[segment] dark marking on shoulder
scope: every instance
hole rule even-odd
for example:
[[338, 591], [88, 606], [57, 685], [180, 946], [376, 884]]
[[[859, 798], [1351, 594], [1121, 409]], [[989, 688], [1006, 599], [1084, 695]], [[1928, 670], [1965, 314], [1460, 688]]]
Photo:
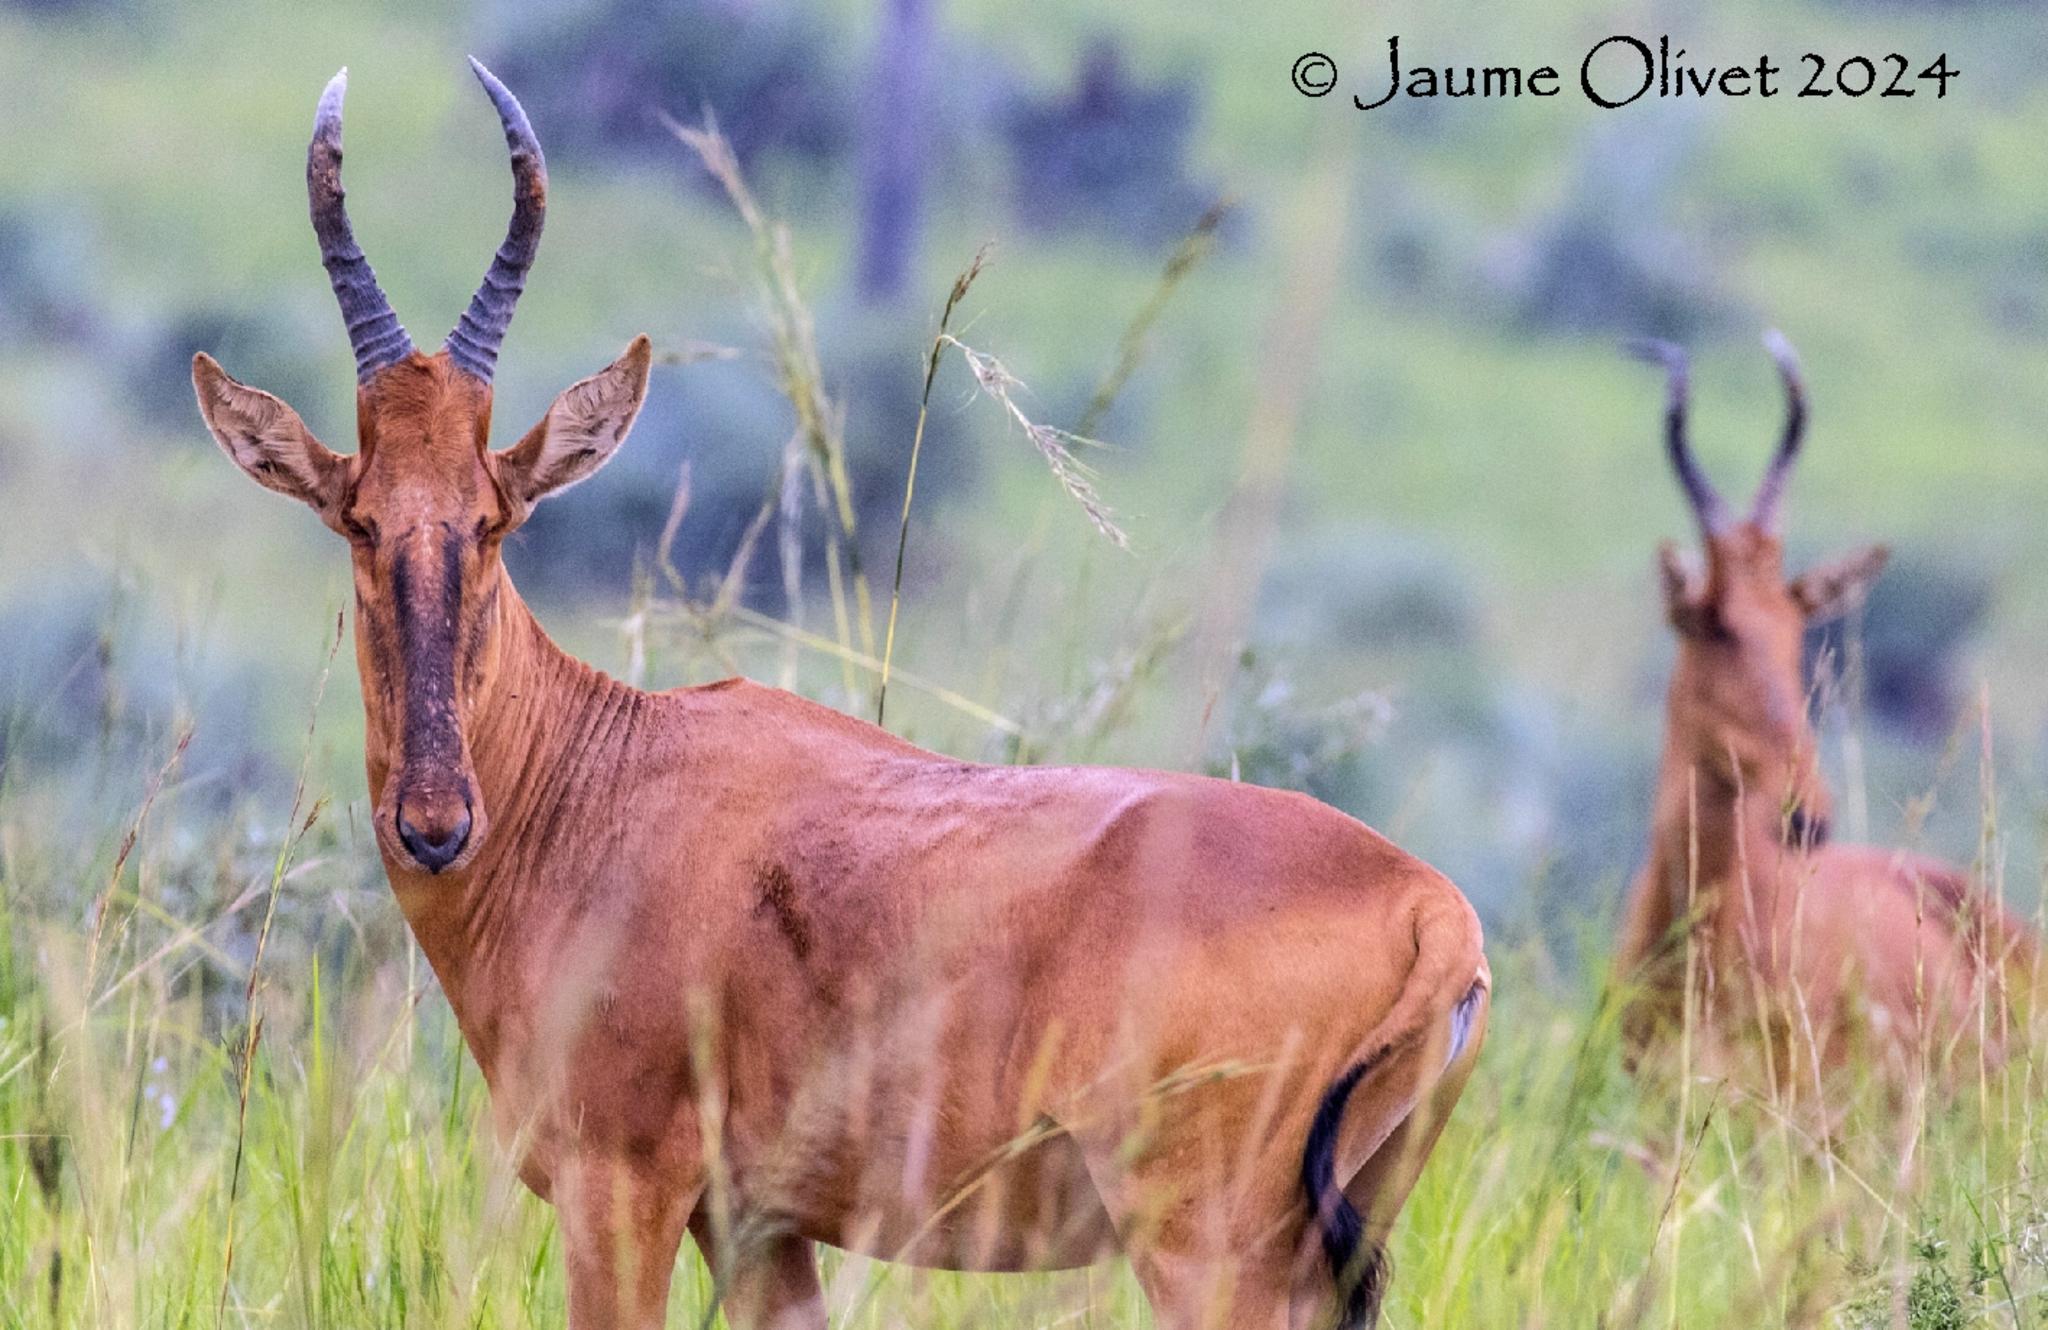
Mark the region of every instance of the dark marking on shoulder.
[[762, 868], [755, 881], [757, 900], [755, 914], [771, 914], [779, 931], [799, 960], [806, 959], [811, 951], [812, 941], [809, 923], [801, 912], [797, 901], [795, 884], [787, 869], [779, 864], [772, 864]]

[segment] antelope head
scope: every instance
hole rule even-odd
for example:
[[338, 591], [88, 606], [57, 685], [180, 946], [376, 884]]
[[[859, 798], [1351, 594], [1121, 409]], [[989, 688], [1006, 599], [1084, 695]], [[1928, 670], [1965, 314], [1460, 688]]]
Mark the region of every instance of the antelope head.
[[257, 483], [307, 504], [350, 545], [355, 596], [357, 649], [366, 703], [375, 830], [387, 863], [416, 873], [457, 872], [475, 859], [489, 825], [469, 748], [469, 726], [497, 668], [495, 616], [504, 589], [500, 544], [542, 497], [591, 475], [620, 447], [645, 395], [650, 363], [650, 343], [640, 336], [613, 365], [565, 390], [517, 444], [495, 452], [489, 445], [493, 367], [540, 240], [547, 179], [541, 151], [519, 101], [473, 58], [471, 66], [498, 111], [510, 150], [516, 192], [509, 229], [469, 307], [438, 352], [416, 351], [352, 235], [340, 177], [342, 112], [347, 70], [337, 73], [319, 100], [306, 166], [312, 222], [353, 347], [357, 371], [357, 450], [347, 456], [326, 448], [283, 400], [233, 380], [205, 353], [194, 356], [193, 377], [201, 412], [218, 445]]
[[1667, 616], [1680, 641], [1669, 697], [1669, 754], [1697, 772], [1700, 801], [1743, 802], [1789, 846], [1810, 847], [1826, 839], [1831, 799], [1820, 773], [1800, 659], [1805, 628], [1839, 615], [1858, 602], [1886, 561], [1886, 548], [1872, 546], [1786, 578], [1779, 517], [1783, 490], [1801, 445], [1806, 419], [1805, 393], [1796, 357], [1788, 342], [1773, 330], [1764, 340], [1783, 381], [1788, 406], [1778, 447], [1747, 514], [1737, 518], [1701, 472], [1688, 443], [1688, 371], [1683, 351], [1664, 342], [1640, 343], [1637, 354], [1664, 365], [1669, 375], [1664, 437], [1668, 456], [1700, 531], [1703, 556], [1695, 562], [1668, 541], [1660, 549], [1660, 573]]

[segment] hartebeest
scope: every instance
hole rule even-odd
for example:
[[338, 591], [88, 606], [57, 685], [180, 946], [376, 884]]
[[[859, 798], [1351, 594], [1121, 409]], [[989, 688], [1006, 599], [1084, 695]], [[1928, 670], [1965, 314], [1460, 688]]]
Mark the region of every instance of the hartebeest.
[[510, 449], [488, 447], [493, 365], [541, 233], [546, 181], [540, 148], [516, 99], [479, 65], [509, 142], [516, 189], [511, 229], [462, 322], [434, 355], [414, 350], [351, 235], [339, 177], [344, 70], [321, 97], [307, 165], [313, 221], [357, 358], [358, 451], [326, 449], [288, 406], [196, 356], [193, 381], [208, 428], [233, 460], [262, 485], [307, 503], [350, 544], [374, 834], [394, 892], [490, 1085], [494, 1119], [527, 1185], [558, 1208], [574, 1327], [659, 1326], [684, 1229], [704, 1248], [737, 1325], [823, 1326], [812, 1241], [934, 1265], [992, 1270], [1071, 1266], [1126, 1249], [1163, 1324], [1303, 1327], [1336, 1292], [1344, 1326], [1371, 1323], [1385, 1282], [1381, 1245], [1478, 1053], [1490, 982], [1477, 917], [1450, 881], [1357, 822], [1303, 796], [1190, 776], [1120, 769], [996, 767], [950, 760], [794, 695], [736, 679], [657, 694], [626, 687], [558, 650], [520, 599], [500, 560], [501, 543], [542, 497], [593, 474], [623, 442], [649, 383], [648, 339], [571, 389]]
[[1972, 886], [1969, 874], [1923, 855], [1829, 842], [1831, 798], [1822, 776], [1801, 665], [1805, 629], [1856, 605], [1887, 559], [1884, 547], [1866, 548], [1786, 580], [1779, 519], [1783, 490], [1803, 439], [1807, 410], [1799, 367], [1789, 343], [1773, 332], [1766, 339], [1789, 402], [1779, 444], [1747, 516], [1735, 517], [1702, 473], [1688, 445], [1688, 363], [1679, 348], [1656, 342], [1637, 349], [1668, 368], [1665, 447], [1704, 541], [1704, 566], [1692, 566], [1669, 541], [1659, 551], [1665, 613], [1678, 638], [1647, 860], [1633, 888], [1618, 950], [1617, 971], [1634, 993], [1623, 1023], [1632, 1056], [1676, 1025], [1683, 1013], [1685, 940], [1690, 934], [1704, 1013], [1719, 1035], [1758, 1034], [1775, 1071], [1807, 1086], [1861, 1043], [1897, 1070], [1974, 1027], [1975, 1002], [2034, 951], [2030, 932]]

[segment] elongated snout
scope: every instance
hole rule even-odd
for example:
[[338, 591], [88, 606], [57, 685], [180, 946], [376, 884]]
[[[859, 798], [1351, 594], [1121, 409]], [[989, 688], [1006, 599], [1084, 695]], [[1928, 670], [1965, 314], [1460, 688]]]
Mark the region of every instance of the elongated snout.
[[410, 856], [430, 873], [439, 873], [459, 859], [468, 843], [473, 827], [472, 811], [467, 799], [450, 797], [429, 798], [401, 799], [395, 810], [395, 821], [399, 839]]

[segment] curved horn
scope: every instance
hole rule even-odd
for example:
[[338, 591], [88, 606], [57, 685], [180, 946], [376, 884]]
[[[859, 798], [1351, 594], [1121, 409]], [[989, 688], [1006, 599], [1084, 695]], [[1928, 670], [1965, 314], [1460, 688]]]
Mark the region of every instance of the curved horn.
[[1784, 487], [1802, 442], [1806, 419], [1805, 391], [1796, 352], [1781, 332], [1773, 328], [1765, 333], [1763, 343], [1779, 369], [1787, 397], [1786, 416], [1778, 449], [1759, 487], [1752, 510], [1751, 521], [1765, 530], [1776, 533], [1778, 509]]
[[1682, 348], [1660, 340], [1646, 339], [1628, 344], [1630, 352], [1640, 359], [1665, 366], [1668, 384], [1665, 429], [1667, 453], [1704, 535], [1711, 537], [1725, 529], [1729, 523], [1727, 507], [1700, 470], [1690, 448], [1687, 433], [1689, 386], [1688, 361]]
[[450, 357], [458, 368], [490, 384], [499, 350], [538, 247], [545, 212], [546, 174], [542, 153], [523, 109], [511, 92], [473, 56], [469, 64], [498, 111], [506, 135], [515, 185], [514, 208], [508, 231], [470, 305], [446, 341]]
[[360, 247], [356, 244], [345, 208], [345, 193], [341, 181], [343, 103], [348, 73], [345, 66], [327, 85], [319, 101], [306, 165], [311, 217], [324, 264], [342, 311], [357, 362], [359, 383], [412, 353], [413, 345], [393, 311]]

